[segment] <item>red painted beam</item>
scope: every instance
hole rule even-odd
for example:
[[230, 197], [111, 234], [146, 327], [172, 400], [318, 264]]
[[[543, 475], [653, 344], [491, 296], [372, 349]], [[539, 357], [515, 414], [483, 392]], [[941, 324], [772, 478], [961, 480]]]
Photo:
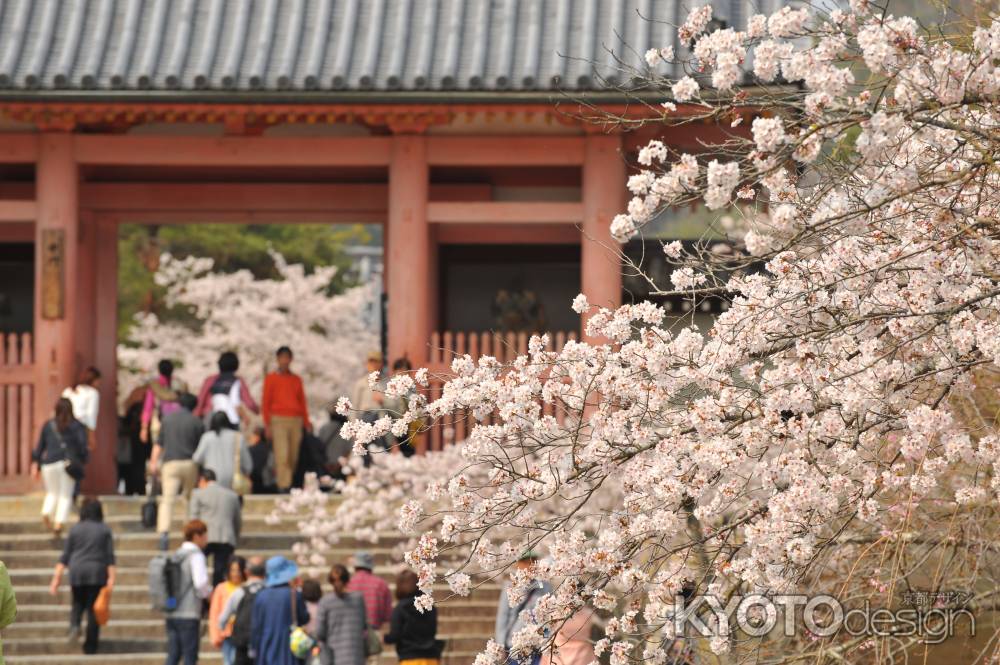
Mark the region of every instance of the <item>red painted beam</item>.
[[0, 138], [0, 163], [32, 163], [38, 160], [38, 139], [36, 134], [2, 134]]
[[298, 167], [321, 166], [387, 166], [390, 158], [390, 139], [385, 137], [229, 137], [160, 136], [118, 135], [74, 135], [74, 155], [78, 163], [92, 165], [224, 166], [293, 166]]
[[442, 244], [576, 244], [581, 242], [582, 234], [577, 227], [566, 224], [448, 224], [437, 227], [437, 241]]
[[431, 223], [448, 224], [488, 223], [493, 224], [578, 224], [583, 222], [583, 204], [578, 202], [502, 202], [432, 202], [428, 204], [428, 219]]
[[428, 138], [428, 163], [433, 166], [569, 166], [582, 164], [584, 157], [584, 137], [546, 136], [433, 136]]
[[34, 222], [37, 215], [37, 208], [35, 200], [0, 200], [0, 223]]
[[81, 186], [81, 203], [83, 207], [106, 211], [120, 210], [199, 211], [209, 212], [218, 211], [385, 211], [387, 186], [380, 184], [296, 184], [274, 183], [92, 183]]

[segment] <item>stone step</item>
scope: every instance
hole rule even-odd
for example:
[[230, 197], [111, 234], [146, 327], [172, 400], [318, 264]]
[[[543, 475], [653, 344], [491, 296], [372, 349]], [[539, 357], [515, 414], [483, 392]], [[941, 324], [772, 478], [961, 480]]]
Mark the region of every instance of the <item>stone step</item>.
[[[52, 547], [35, 550], [24, 550], [0, 551], [0, 560], [4, 561], [11, 571], [21, 568], [37, 567], [50, 564], [54, 566], [63, 552], [61, 541]], [[161, 553], [154, 541], [146, 544], [145, 549], [118, 549], [115, 553], [118, 567], [145, 567], [153, 556]], [[259, 555], [265, 558], [277, 555], [291, 557], [291, 547], [275, 548], [247, 548], [240, 546], [236, 552], [245, 557]], [[386, 565], [398, 565], [402, 557], [394, 550], [384, 548], [367, 548], [379, 566]], [[348, 561], [355, 551], [353, 548], [332, 548], [324, 554], [327, 564]], [[179, 541], [172, 541], [171, 551], [179, 545]]]
[[[28, 586], [39, 586], [46, 585], [50, 582], [54, 566], [50, 567], [16, 568], [9, 571], [11, 579], [15, 587]], [[118, 566], [116, 570], [116, 584], [133, 585], [146, 584], [148, 580], [148, 566], [142, 565], [128, 567]], [[392, 586], [398, 571], [398, 565], [377, 565], [374, 572]], [[57, 560], [58, 556], [55, 552], [52, 562]], [[317, 576], [325, 581], [325, 575]]]
[[[7, 535], [0, 540], [0, 556], [5, 557], [7, 553], [22, 550], [61, 550], [65, 542], [65, 534], [57, 538], [51, 534], [32, 534]], [[277, 549], [290, 550], [292, 545], [302, 539], [298, 533], [286, 531], [278, 533], [243, 533], [240, 539], [240, 548], [253, 550], [264, 549]], [[155, 549], [159, 541], [157, 534], [150, 532], [143, 533], [116, 533], [114, 538], [116, 554], [123, 551]], [[182, 541], [180, 534], [173, 534], [170, 542], [172, 548], [179, 547]], [[348, 547], [346, 551], [354, 551], [354, 547]], [[383, 546], [383, 552], [390, 551]]]
[[[19, 550], [60, 550], [64, 547], [68, 529], [59, 536], [40, 530], [31, 532], [0, 535], [0, 557]], [[294, 529], [294, 525], [283, 524], [268, 532], [252, 528], [242, 529], [239, 548], [263, 549], [290, 548], [293, 543], [302, 540], [302, 535]], [[377, 544], [352, 538], [341, 538], [336, 544], [332, 544], [331, 548], [342, 551], [353, 552], [360, 549], [370, 552], [374, 555], [378, 552], [389, 554], [404, 541], [404, 537], [387, 535], [380, 536]], [[122, 550], [155, 549], [159, 542], [159, 535], [153, 531], [122, 531], [113, 526], [116, 553]], [[178, 547], [183, 541], [182, 535], [179, 528], [171, 532], [170, 547]]]
[[[0, 516], [6, 518], [37, 517], [40, 513], [45, 493], [38, 492], [21, 496], [0, 496]], [[140, 515], [141, 505], [147, 501], [146, 497], [108, 495], [98, 497], [102, 503], [105, 518], [119, 516], [136, 517]], [[243, 511], [244, 515], [258, 515], [263, 516], [271, 514], [275, 507], [275, 501], [282, 497], [274, 495], [249, 495], [244, 497]], [[329, 495], [328, 505], [339, 501], [339, 495]]]
[[[492, 632], [497, 603], [489, 603], [453, 600], [438, 605], [438, 630], [441, 634], [454, 633], [488, 634]], [[140, 635], [162, 635], [164, 614], [145, 605], [117, 605], [111, 604], [111, 618], [106, 626], [101, 628], [101, 635], [110, 638], [122, 638]], [[18, 611], [17, 621], [4, 630], [4, 639], [56, 637], [65, 632], [70, 608], [64, 605], [49, 605], [53, 609], [47, 611], [45, 617], [38, 611], [30, 613]]]
[[[56, 635], [41, 638], [5, 639], [3, 643], [5, 656], [63, 654], [76, 645], [69, 644], [65, 638], [65, 625], [64, 630]], [[166, 641], [162, 634], [155, 637], [147, 638], [138, 637], [101, 640], [99, 647], [102, 653], [135, 653], [152, 652], [166, 654]], [[474, 651], [485, 646], [485, 638], [479, 634], [458, 633], [447, 635], [439, 632], [439, 638], [447, 641], [450, 649], [464, 651]], [[206, 635], [202, 635], [200, 651], [207, 653], [214, 651]]]
[[[47, 585], [28, 585], [15, 587], [16, 594], [19, 607], [35, 605], [64, 604], [68, 609], [71, 599], [70, 587], [64, 585], [60, 588], [56, 596], [51, 596]], [[147, 584], [140, 584], [120, 585], [116, 584], [113, 592], [112, 607], [117, 603], [140, 605], [149, 602], [149, 593]], [[499, 596], [500, 586], [495, 584], [478, 586], [472, 590], [467, 598], [479, 601], [495, 601]], [[436, 596], [442, 599], [446, 598], [450, 593], [446, 584], [441, 584], [434, 587]]]
[[[0, 536], [11, 535], [44, 535], [49, 533], [44, 527], [39, 516], [10, 518], [4, 517], [0, 525]], [[285, 519], [273, 524], [265, 515], [249, 515], [243, 517], [243, 530], [248, 533], [253, 532], [259, 533], [284, 532], [296, 529], [296, 521]], [[105, 522], [116, 533], [153, 533], [155, 529], [145, 527], [137, 515], [128, 516], [120, 515], [105, 518]], [[179, 534], [186, 520], [186, 509], [175, 511], [171, 526], [171, 531]], [[76, 523], [76, 517], [70, 520], [70, 525]], [[385, 537], [391, 537], [390, 533]]]
[[[12, 575], [17, 569], [28, 568], [36, 568], [42, 565], [50, 565], [54, 566], [62, 552], [62, 547], [49, 549], [31, 550], [0, 551], [0, 559], [5, 562]], [[116, 560], [118, 565], [122, 567], [135, 567], [142, 568], [147, 566], [150, 559], [161, 552], [150, 544], [144, 549], [116, 551]], [[266, 557], [289, 554], [289, 548], [271, 549], [246, 549], [240, 548], [239, 552], [243, 556], [259, 555]], [[348, 556], [350, 551], [345, 551], [344, 556]]]

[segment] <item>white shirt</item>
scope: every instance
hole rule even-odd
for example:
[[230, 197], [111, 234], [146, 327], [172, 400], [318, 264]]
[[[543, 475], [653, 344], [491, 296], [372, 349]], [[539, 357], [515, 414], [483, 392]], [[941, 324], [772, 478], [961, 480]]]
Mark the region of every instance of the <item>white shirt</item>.
[[207, 569], [206, 560], [203, 551], [196, 545], [192, 542], [186, 541], [180, 546], [180, 551], [192, 551], [188, 558], [191, 565], [192, 584], [198, 597], [203, 599], [209, 597], [212, 592], [212, 588]]
[[100, 397], [97, 389], [92, 386], [82, 385], [76, 387], [66, 388], [61, 395], [72, 403], [74, 417], [91, 431], [95, 431], [97, 423]]

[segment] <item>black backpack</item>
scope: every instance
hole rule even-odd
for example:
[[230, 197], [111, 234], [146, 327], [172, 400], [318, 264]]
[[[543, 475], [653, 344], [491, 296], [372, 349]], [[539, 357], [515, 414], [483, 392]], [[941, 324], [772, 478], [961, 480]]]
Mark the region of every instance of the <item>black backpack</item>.
[[248, 648], [250, 644], [252, 623], [252, 613], [254, 601], [258, 592], [262, 587], [255, 588], [251, 591], [247, 586], [234, 614], [234, 621], [232, 633], [230, 639], [233, 645], [238, 648]]

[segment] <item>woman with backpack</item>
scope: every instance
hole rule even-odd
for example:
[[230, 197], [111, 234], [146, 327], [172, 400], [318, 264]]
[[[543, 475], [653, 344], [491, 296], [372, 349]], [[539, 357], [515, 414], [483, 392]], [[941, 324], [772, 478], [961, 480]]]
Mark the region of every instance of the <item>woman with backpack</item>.
[[234, 352], [228, 351], [221, 354], [218, 361], [219, 373], [206, 378], [199, 393], [195, 414], [200, 417], [207, 418], [218, 412], [225, 413], [232, 429], [239, 429], [244, 412], [260, 413], [259, 407], [251, 395], [246, 382], [236, 374], [239, 368], [239, 358]]
[[116, 565], [112, 532], [103, 520], [103, 507], [98, 499], [86, 499], [80, 510], [80, 521], [70, 529], [63, 553], [55, 568], [49, 589], [51, 596], [57, 596], [64, 571], [68, 568], [72, 597], [69, 636], [74, 641], [79, 638], [83, 614], [87, 613], [87, 627], [83, 653], [92, 655], [98, 650], [99, 628], [93, 607], [103, 587], [110, 591], [115, 585]]
[[397, 602], [391, 614], [390, 629], [384, 639], [385, 643], [395, 645], [397, 656], [401, 665], [438, 665], [444, 643], [436, 639], [437, 615], [435, 606], [423, 612], [418, 611], [414, 602], [422, 593], [418, 588], [418, 576], [411, 570], [402, 570], [397, 577], [395, 593]]
[[73, 406], [67, 398], [60, 398], [55, 405], [54, 417], [43, 425], [38, 442], [32, 454], [31, 476], [36, 480], [41, 476], [46, 492], [41, 513], [44, 525], [58, 535], [69, 516], [72, 505], [76, 482], [83, 477], [84, 466], [88, 458], [87, 429], [74, 418]]
[[173, 376], [174, 364], [168, 359], [163, 359], [158, 362], [158, 375], [147, 383], [145, 390], [141, 415], [141, 428], [140, 437], [143, 443], [149, 444], [155, 437], [154, 424], [165, 416], [177, 411], [181, 408], [178, 399], [179, 395], [187, 391], [187, 385]]
[[[247, 477], [252, 473], [253, 461], [248, 447], [241, 433], [229, 428], [226, 413], [218, 412], [212, 415], [210, 428], [201, 437], [191, 460], [201, 467], [212, 470], [219, 485], [233, 489], [233, 479], [237, 471]], [[237, 458], [239, 463], [237, 468]]]

